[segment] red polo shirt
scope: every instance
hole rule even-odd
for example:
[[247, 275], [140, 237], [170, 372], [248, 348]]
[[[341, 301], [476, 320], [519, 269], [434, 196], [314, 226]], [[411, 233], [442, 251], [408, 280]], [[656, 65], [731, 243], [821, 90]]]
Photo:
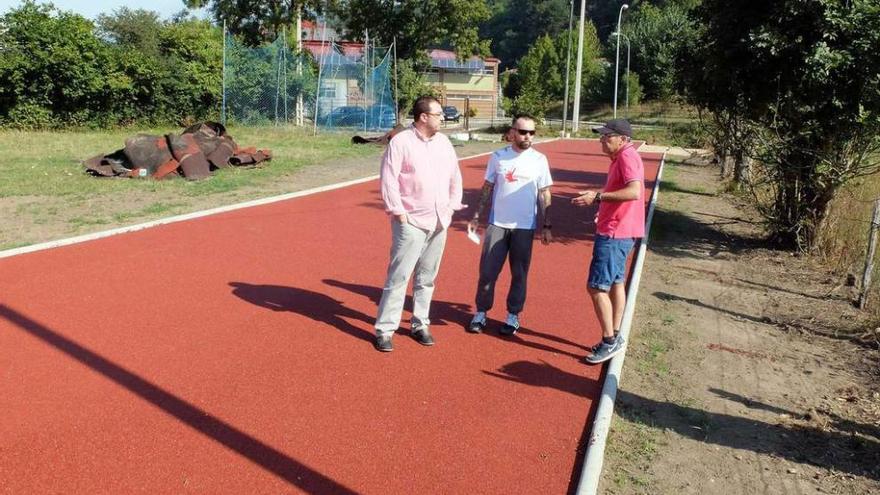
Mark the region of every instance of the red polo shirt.
[[599, 206], [597, 218], [597, 233], [616, 238], [640, 238], [645, 236], [645, 201], [644, 166], [641, 158], [632, 143], [626, 143], [613, 158], [609, 170], [607, 180], [603, 192], [612, 192], [624, 188], [626, 184], [632, 181], [640, 181], [640, 196], [636, 200], [620, 202], [612, 201], [602, 201]]

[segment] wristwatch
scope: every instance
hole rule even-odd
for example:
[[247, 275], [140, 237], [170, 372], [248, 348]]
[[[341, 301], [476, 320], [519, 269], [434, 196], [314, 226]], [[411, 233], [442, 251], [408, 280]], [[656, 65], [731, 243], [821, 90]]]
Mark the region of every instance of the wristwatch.
[[600, 191], [601, 192], [597, 192], [594, 199], [595, 202], [601, 202], [601, 200], [602, 192]]

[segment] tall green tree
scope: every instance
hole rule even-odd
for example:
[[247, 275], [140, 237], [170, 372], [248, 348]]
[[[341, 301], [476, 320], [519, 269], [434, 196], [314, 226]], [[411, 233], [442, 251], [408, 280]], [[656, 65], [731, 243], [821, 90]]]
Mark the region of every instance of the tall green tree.
[[756, 156], [760, 159], [773, 200], [764, 211], [769, 221], [772, 237], [783, 245], [805, 249], [812, 248], [826, 218], [828, 205], [841, 186], [854, 177], [877, 172], [880, 165], [880, 69], [880, 3], [875, 0], [781, 0], [776, 2], [705, 0], [697, 12], [699, 25], [705, 28], [684, 58], [690, 69], [681, 72], [689, 100], [702, 108], [715, 112], [731, 112], [760, 126]]
[[113, 43], [119, 45], [134, 48], [146, 55], [157, 55], [159, 51], [159, 33], [163, 27], [163, 23], [158, 13], [142, 9], [130, 9], [126, 7], [122, 7], [109, 14], [100, 14], [97, 19], [97, 26], [99, 35]]
[[[641, 83], [648, 98], [667, 100], [676, 95], [675, 66], [677, 57], [683, 46], [688, 46], [688, 40], [697, 34], [689, 14], [689, 7], [680, 3], [672, 3], [659, 7], [646, 2], [641, 2], [622, 29], [631, 42], [631, 70], [639, 73]], [[609, 39], [609, 45], [616, 43], [615, 39]], [[622, 39], [621, 50], [626, 50]]]
[[515, 113], [526, 113], [538, 117], [543, 117], [548, 107], [558, 94], [563, 83], [564, 70], [560, 71], [560, 67], [564, 67], [564, 58], [560, 56], [552, 39], [547, 34], [537, 39], [535, 43], [520, 60], [516, 72], [512, 77], [512, 82], [518, 89], [518, 94], [514, 97], [511, 110]]
[[[575, 82], [577, 32], [562, 32], [553, 39], [548, 35], [541, 36], [520, 60], [516, 68], [511, 74], [505, 89], [505, 95], [513, 101], [510, 106], [512, 111], [529, 113], [541, 118], [552, 103], [564, 99], [566, 57], [570, 35], [572, 46], [572, 58], [569, 68], [570, 98], [573, 93], [573, 86]], [[581, 83], [582, 91], [582, 103], [587, 105], [597, 102], [609, 92], [604, 89], [608, 65], [600, 58], [602, 48], [592, 23], [586, 23], [585, 30]]]
[[338, 3], [334, 11], [345, 27], [348, 40], [363, 40], [366, 33], [381, 45], [390, 46], [396, 38], [397, 44], [397, 56], [401, 59], [411, 59], [424, 56], [425, 49], [441, 46], [448, 46], [464, 57], [471, 55], [489, 55], [489, 42], [480, 39], [477, 25], [489, 17], [489, 10], [485, 0], [343, 0]]
[[246, 43], [251, 46], [257, 46], [267, 41], [274, 41], [284, 29], [290, 30], [295, 23], [298, 15], [323, 11], [325, 5], [332, 5], [336, 0], [325, 1], [317, 0], [183, 0], [186, 6], [193, 9], [207, 7], [219, 24], [225, 21], [230, 32], [238, 36]]
[[503, 68], [516, 66], [520, 59], [541, 36], [548, 35], [555, 37], [568, 28], [570, 5], [569, 0], [489, 0], [490, 18], [480, 26], [480, 36], [491, 41], [491, 52], [500, 59]]

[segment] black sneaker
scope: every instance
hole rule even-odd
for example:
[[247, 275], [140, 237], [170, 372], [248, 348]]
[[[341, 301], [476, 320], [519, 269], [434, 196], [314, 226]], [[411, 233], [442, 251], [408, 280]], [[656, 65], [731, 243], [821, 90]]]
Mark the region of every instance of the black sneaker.
[[468, 332], [473, 333], [482, 333], [486, 326], [487, 321], [486, 318], [486, 312], [478, 311], [474, 316], [467, 328]]
[[393, 351], [392, 335], [386, 335], [384, 336], [377, 336], [375, 342], [375, 346], [378, 351], [383, 352], [389, 352]]
[[433, 346], [435, 342], [430, 332], [426, 326], [417, 328], [413, 331], [412, 335], [415, 340], [422, 345], [427, 346]]
[[516, 334], [520, 326], [518, 315], [513, 313], [508, 313], [507, 318], [504, 325], [499, 333], [506, 336], [512, 336]]

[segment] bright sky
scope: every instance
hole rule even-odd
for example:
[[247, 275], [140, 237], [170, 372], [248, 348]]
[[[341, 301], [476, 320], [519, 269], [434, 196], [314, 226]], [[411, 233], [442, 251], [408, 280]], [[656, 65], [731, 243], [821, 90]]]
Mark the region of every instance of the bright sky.
[[[185, 8], [182, 0], [63, 0], [37, 0], [37, 3], [52, 3], [61, 10], [69, 10], [94, 20], [98, 14], [111, 12], [121, 7], [127, 7], [131, 9], [144, 9], [158, 12], [162, 18], [167, 19]], [[23, 0], [0, 0], [0, 14], [4, 14], [11, 9], [20, 6]], [[205, 12], [195, 11], [202, 16]]]

